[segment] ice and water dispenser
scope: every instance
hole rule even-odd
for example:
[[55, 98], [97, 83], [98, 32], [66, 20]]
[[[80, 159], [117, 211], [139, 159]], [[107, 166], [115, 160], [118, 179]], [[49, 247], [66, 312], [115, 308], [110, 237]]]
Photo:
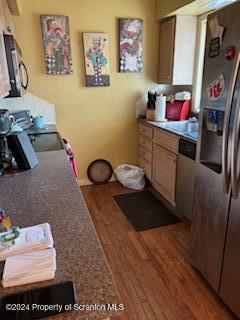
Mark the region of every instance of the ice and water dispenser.
[[206, 166], [210, 169], [220, 174], [222, 170], [222, 152], [223, 134], [224, 112], [220, 110], [214, 109], [204, 108], [203, 111], [202, 128], [202, 132], [200, 154], [200, 163]]

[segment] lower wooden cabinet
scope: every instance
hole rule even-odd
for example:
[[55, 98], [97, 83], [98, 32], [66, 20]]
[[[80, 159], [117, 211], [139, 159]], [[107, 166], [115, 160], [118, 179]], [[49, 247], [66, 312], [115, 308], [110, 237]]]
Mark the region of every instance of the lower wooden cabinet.
[[179, 137], [159, 128], [141, 123], [139, 123], [138, 130], [138, 164], [145, 172], [146, 176], [151, 182], [154, 188], [166, 198], [171, 204], [175, 206], [176, 192], [176, 183], [178, 151]]
[[153, 166], [152, 183], [161, 194], [168, 200], [172, 203], [175, 204], [176, 185], [176, 181], [177, 159], [177, 155], [154, 143], [153, 150]]
[[138, 156], [138, 163], [139, 167], [141, 167], [145, 172], [146, 177], [151, 181], [152, 179], [152, 163], [149, 162], [139, 155]]

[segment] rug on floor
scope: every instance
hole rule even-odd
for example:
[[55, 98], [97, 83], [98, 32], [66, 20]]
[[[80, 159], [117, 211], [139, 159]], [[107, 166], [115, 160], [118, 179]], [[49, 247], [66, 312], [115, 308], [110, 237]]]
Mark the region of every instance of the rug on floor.
[[168, 225], [180, 222], [180, 220], [175, 216], [149, 191], [143, 191], [139, 192], [136, 192], [118, 195], [114, 196], [114, 200], [118, 205], [121, 210], [127, 218], [136, 231], [141, 231], [149, 229]]

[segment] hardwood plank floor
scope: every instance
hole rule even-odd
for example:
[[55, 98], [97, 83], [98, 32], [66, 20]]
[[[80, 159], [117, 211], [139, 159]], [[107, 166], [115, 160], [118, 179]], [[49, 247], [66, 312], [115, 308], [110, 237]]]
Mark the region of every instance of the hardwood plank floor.
[[197, 272], [193, 269], [188, 261], [188, 253], [190, 238], [190, 232], [189, 227], [182, 223], [140, 232], [136, 232], [128, 222], [124, 215], [113, 200], [114, 195], [125, 193], [133, 191], [122, 187], [117, 181], [99, 186], [86, 186], [81, 188], [98, 234], [101, 241], [115, 279], [120, 295], [125, 306], [125, 312], [118, 320], [212, 320], [229, 320], [235, 318], [227, 309]]

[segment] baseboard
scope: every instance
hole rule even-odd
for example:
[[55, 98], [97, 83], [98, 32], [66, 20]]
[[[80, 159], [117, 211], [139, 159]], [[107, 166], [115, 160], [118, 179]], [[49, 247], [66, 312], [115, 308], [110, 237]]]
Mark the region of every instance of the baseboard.
[[[93, 183], [88, 179], [77, 179], [77, 182], [78, 186], [82, 186], [93, 185]], [[109, 182], [117, 181], [115, 180], [117, 179], [113, 176], [110, 180]]]

